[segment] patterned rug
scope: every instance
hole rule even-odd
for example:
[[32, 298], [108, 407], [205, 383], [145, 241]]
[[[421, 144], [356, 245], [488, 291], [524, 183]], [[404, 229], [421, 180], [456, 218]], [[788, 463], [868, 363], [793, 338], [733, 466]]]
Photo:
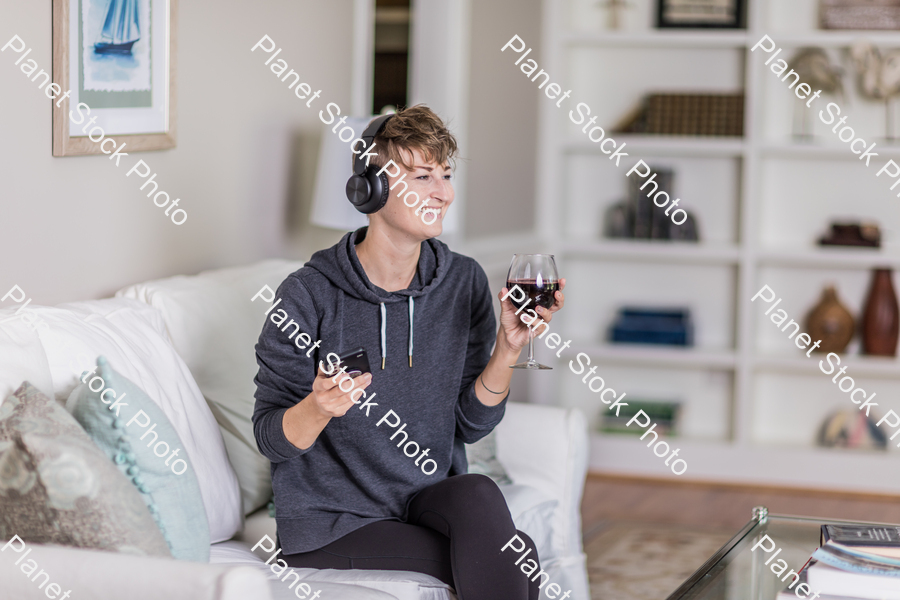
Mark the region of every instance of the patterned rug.
[[663, 600], [733, 536], [734, 531], [714, 530], [699, 530], [692, 528], [616, 522], [603, 529], [588, 540], [586, 550], [592, 600]]

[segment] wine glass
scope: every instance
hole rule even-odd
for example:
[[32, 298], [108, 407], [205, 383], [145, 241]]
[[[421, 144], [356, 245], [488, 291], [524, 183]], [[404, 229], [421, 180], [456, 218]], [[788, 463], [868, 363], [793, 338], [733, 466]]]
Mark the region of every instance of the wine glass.
[[[524, 293], [509, 294], [509, 299], [517, 309], [534, 310], [539, 306], [549, 309], [555, 303], [555, 293], [559, 288], [559, 280], [554, 256], [549, 254], [515, 254], [512, 259], [507, 278], [507, 289], [511, 291], [515, 285]], [[509, 367], [534, 370], [549, 370], [553, 368], [534, 361], [534, 334], [537, 328], [538, 319], [537, 316], [531, 324], [533, 328], [529, 336], [528, 360]]]

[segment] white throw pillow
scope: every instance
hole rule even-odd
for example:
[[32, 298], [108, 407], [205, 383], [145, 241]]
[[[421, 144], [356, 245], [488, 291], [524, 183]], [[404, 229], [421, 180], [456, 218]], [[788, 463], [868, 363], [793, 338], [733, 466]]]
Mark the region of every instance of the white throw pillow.
[[93, 369], [97, 355], [104, 355], [117, 371], [143, 389], [162, 409], [176, 430], [193, 465], [199, 482], [213, 542], [230, 539], [241, 528], [242, 518], [238, 482], [227, 456], [219, 429], [187, 367], [168, 340], [161, 313], [143, 303], [126, 299], [106, 299], [66, 304], [55, 307], [32, 307], [33, 311], [49, 325], [39, 333], [52, 378], [52, 391], [58, 400], [64, 400], [76, 386], [80, 371]]
[[32, 327], [15, 316], [16, 309], [0, 309], [0, 404], [26, 380], [49, 396], [53, 397], [53, 386], [48, 361], [38, 334]]
[[192, 276], [180, 276], [138, 284], [117, 292], [118, 297], [134, 298], [151, 305], [162, 312], [171, 341], [189, 368], [221, 427], [227, 450], [241, 486], [244, 514], [249, 514], [267, 503], [272, 497], [270, 462], [259, 453], [255, 440], [251, 419], [254, 408], [256, 387], [253, 381], [258, 369], [255, 356], [255, 346], [265, 321], [265, 313], [272, 304], [261, 299], [250, 301], [265, 284], [274, 291], [288, 275], [301, 267], [303, 263], [280, 260], [269, 260], [249, 266], [215, 270]]

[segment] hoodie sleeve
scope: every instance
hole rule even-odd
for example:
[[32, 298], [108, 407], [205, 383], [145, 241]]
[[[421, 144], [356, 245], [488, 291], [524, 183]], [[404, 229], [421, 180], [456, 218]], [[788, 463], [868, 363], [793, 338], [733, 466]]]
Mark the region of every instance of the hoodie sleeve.
[[[295, 275], [290, 275], [279, 287], [276, 293], [277, 306], [273, 306], [267, 317], [255, 349], [259, 369], [254, 381], [257, 387], [255, 407], [253, 415], [254, 434], [260, 452], [270, 460], [276, 463], [292, 459], [309, 451], [315, 444], [304, 450], [296, 447], [285, 436], [282, 421], [285, 412], [311, 393], [316, 371], [316, 350], [312, 349], [315, 343], [318, 329], [318, 318], [315, 304], [305, 284]], [[291, 322], [299, 324], [299, 330], [295, 329]]]
[[466, 443], [473, 443], [490, 433], [503, 418], [508, 392], [501, 403], [495, 406], [487, 406], [478, 399], [475, 393], [475, 386], [477, 378], [487, 366], [496, 338], [496, 325], [490, 288], [487, 276], [479, 264], [473, 260], [473, 289], [471, 303], [471, 316], [467, 351], [456, 414], [456, 436]]

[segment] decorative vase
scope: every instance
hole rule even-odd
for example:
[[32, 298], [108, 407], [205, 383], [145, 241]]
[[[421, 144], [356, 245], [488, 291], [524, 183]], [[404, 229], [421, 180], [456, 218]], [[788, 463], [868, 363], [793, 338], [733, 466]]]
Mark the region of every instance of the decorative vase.
[[892, 281], [892, 269], [875, 269], [865, 307], [862, 325], [862, 339], [863, 353], [868, 355], [895, 356], [897, 348], [898, 336], [900, 332], [900, 309]]
[[813, 341], [821, 340], [821, 345], [814, 351], [823, 353], [832, 352], [840, 353], [846, 348], [853, 336], [855, 327], [854, 320], [850, 312], [839, 302], [834, 286], [827, 286], [823, 292], [819, 302], [810, 312], [807, 318], [807, 331]]

